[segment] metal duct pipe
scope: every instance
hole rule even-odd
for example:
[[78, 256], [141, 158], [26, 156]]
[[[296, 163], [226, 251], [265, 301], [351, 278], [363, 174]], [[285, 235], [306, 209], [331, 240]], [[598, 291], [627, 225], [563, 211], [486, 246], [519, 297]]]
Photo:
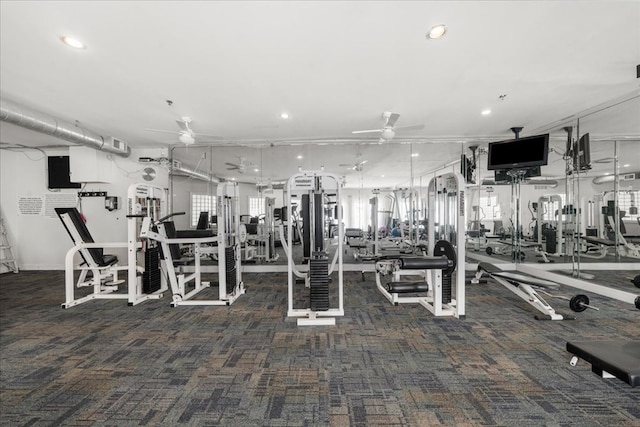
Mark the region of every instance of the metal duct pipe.
[[187, 176], [207, 182], [219, 183], [220, 181], [218, 178], [210, 174], [199, 172], [189, 167], [182, 164], [174, 164], [170, 170], [170, 174], [173, 175]]
[[[605, 175], [599, 176], [594, 178], [592, 182], [597, 185], [607, 183], [615, 182], [617, 176], [613, 175]], [[640, 172], [632, 172], [628, 173], [620, 174], [620, 180], [625, 181], [637, 179], [640, 179]]]
[[105, 144], [105, 138], [91, 131], [78, 126], [73, 123], [59, 119], [47, 114], [39, 112], [30, 108], [2, 98], [0, 101], [0, 120], [20, 126], [31, 130], [49, 135], [71, 142], [118, 155], [122, 157], [128, 157], [132, 151], [127, 144], [120, 143], [118, 147], [113, 144]]

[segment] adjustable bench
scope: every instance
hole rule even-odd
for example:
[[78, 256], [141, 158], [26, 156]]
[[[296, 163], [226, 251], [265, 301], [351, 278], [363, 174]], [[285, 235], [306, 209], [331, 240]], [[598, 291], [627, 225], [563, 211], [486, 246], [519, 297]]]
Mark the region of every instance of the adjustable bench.
[[590, 342], [567, 342], [566, 347], [567, 351], [575, 355], [570, 362], [573, 367], [577, 364], [578, 359], [582, 359], [592, 364], [592, 372], [606, 378], [616, 377], [634, 387], [640, 384], [640, 341], [592, 341]]
[[[586, 251], [583, 255], [590, 258], [601, 259], [608, 255], [608, 250], [614, 248], [616, 245], [615, 241], [594, 236], [585, 236], [584, 239], [587, 245]], [[623, 243], [619, 242], [618, 246], [623, 246]], [[600, 252], [596, 254], [592, 253], [596, 251]]]
[[520, 274], [504, 271], [497, 266], [489, 263], [482, 262], [478, 264], [477, 272], [471, 283], [478, 283], [483, 274], [487, 274], [496, 281], [501, 284], [538, 310], [545, 316], [535, 316], [539, 320], [562, 320], [571, 318], [557, 313], [539, 294], [534, 287], [540, 290], [549, 289], [559, 289], [559, 284], [554, 282]]

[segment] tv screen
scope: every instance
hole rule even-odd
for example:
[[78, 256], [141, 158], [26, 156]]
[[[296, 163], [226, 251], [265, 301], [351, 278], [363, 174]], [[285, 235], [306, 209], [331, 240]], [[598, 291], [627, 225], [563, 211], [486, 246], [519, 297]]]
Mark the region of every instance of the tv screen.
[[463, 153], [461, 156], [461, 163], [460, 172], [465, 179], [467, 184], [475, 184], [474, 173], [475, 166], [472, 161], [470, 161]]
[[[581, 136], [578, 143], [578, 148], [577, 159], [579, 162], [580, 170], [587, 170], [591, 168], [590, 150], [590, 146], [589, 133], [587, 133]], [[577, 161], [576, 166], [577, 168]]]
[[533, 136], [498, 142], [490, 143], [488, 147], [488, 170], [515, 169], [524, 169], [530, 167], [547, 165], [549, 134]]
[[82, 188], [80, 183], [71, 182], [70, 177], [70, 165], [69, 156], [48, 156], [48, 189], [55, 189]]

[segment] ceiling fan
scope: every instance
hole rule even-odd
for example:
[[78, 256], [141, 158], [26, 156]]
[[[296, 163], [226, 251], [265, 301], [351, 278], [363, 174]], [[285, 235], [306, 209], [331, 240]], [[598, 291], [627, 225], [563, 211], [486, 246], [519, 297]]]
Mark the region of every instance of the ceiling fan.
[[369, 161], [367, 160], [360, 160], [362, 156], [357, 156], [356, 158], [356, 162], [353, 164], [341, 164], [338, 166], [342, 167], [346, 167], [355, 171], [359, 172], [363, 170], [363, 166]]
[[403, 130], [419, 130], [424, 128], [424, 125], [416, 125], [397, 127], [395, 125], [397, 121], [400, 116], [398, 113], [388, 112], [383, 112], [382, 117], [385, 121], [384, 127], [380, 129], [362, 130], [352, 131], [353, 134], [368, 133], [380, 133], [380, 143], [385, 142], [390, 140], [394, 138], [396, 131]]
[[251, 166], [254, 164], [250, 162], [249, 163], [245, 163], [246, 158], [242, 157], [239, 157], [240, 161], [240, 162], [236, 164], [236, 163], [225, 162], [225, 165], [228, 165], [227, 170], [237, 170], [239, 174], [244, 174], [246, 171], [247, 166]]
[[151, 129], [147, 128], [146, 130], [157, 132], [171, 133], [178, 134], [178, 140], [182, 143], [186, 145], [191, 145], [195, 143], [195, 138], [201, 136], [206, 136], [208, 140], [223, 140], [225, 137], [202, 133], [197, 133], [191, 129], [190, 124], [193, 120], [189, 117], [185, 116], [179, 120], [175, 120], [179, 127], [179, 131], [175, 131], [156, 129]]

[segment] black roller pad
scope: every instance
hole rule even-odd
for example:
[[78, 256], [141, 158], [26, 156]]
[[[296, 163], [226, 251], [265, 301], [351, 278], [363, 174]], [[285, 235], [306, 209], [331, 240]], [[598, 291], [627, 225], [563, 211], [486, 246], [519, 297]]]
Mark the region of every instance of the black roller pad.
[[401, 258], [401, 269], [414, 269], [418, 270], [429, 269], [438, 269], [443, 270], [449, 268], [449, 259], [445, 256], [438, 257], [407, 257]]
[[640, 385], [640, 341], [592, 341], [590, 342], [567, 342], [566, 347], [567, 351], [584, 360], [592, 364], [592, 371], [600, 376], [605, 371], [626, 382], [633, 387]]
[[390, 293], [403, 293], [424, 292], [428, 292], [429, 288], [428, 283], [424, 282], [391, 282], [387, 284], [387, 288]]

